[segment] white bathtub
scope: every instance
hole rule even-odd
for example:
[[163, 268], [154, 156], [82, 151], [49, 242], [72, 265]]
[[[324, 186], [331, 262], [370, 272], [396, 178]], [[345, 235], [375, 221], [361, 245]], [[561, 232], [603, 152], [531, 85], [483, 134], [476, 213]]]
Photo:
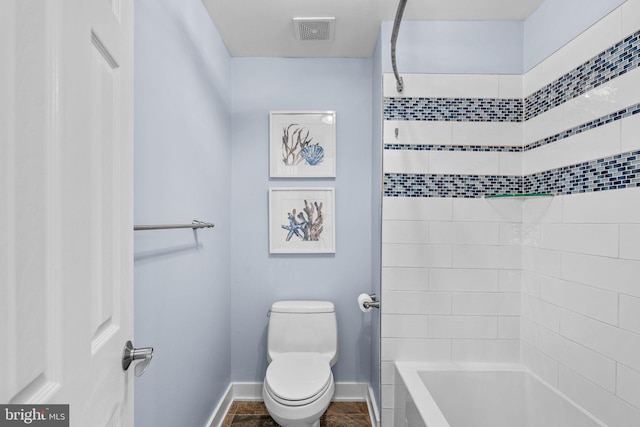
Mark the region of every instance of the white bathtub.
[[598, 427], [607, 426], [536, 376], [521, 365], [503, 364], [436, 364], [405, 362], [396, 362], [394, 397], [394, 427]]

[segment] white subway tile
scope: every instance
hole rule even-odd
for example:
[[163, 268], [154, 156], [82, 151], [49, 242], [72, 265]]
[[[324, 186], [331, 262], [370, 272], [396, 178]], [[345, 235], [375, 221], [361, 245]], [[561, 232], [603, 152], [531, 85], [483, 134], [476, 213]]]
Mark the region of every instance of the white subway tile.
[[383, 200], [383, 220], [442, 220], [444, 221], [452, 219], [453, 211], [451, 198], [421, 198], [399, 197], [385, 197]]
[[[625, 73], [607, 83], [607, 88], [610, 92], [609, 98], [613, 100], [613, 107], [611, 112], [620, 110], [640, 102], [640, 89], [638, 83], [640, 80], [640, 69], [636, 68]], [[598, 88], [589, 91], [599, 95]], [[600, 95], [604, 97], [608, 95]]]
[[421, 174], [430, 173], [429, 164], [432, 151], [402, 150], [384, 150], [383, 157], [383, 165], [384, 173], [398, 173]]
[[522, 295], [522, 317], [533, 321], [543, 327], [555, 332], [558, 332], [560, 327], [560, 308], [539, 299], [531, 297], [527, 295]]
[[496, 316], [429, 316], [429, 338], [497, 338], [498, 325]]
[[620, 295], [620, 299], [619, 304], [620, 304], [619, 325], [622, 328], [633, 332], [640, 335], [640, 298], [633, 297], [626, 295]]
[[[385, 144], [413, 144], [418, 145], [423, 144], [450, 145], [452, 141], [452, 130], [454, 122], [434, 121], [420, 121], [403, 120], [399, 121], [384, 121], [384, 140]], [[395, 133], [395, 129], [399, 129], [397, 139]]]
[[430, 87], [429, 96], [433, 97], [456, 98], [495, 98], [499, 97], [499, 75], [493, 75], [455, 74], [434, 74], [430, 76]]
[[525, 72], [523, 76], [523, 96], [526, 97], [540, 89], [545, 85], [542, 81], [542, 68], [541, 64], [538, 64], [531, 69]]
[[636, 260], [640, 260], [640, 224], [622, 224], [620, 227], [620, 258]]
[[563, 221], [569, 223], [605, 223], [609, 224], [628, 223], [638, 223], [640, 216], [640, 188], [625, 189], [587, 193], [575, 194], [563, 198]]
[[541, 329], [539, 339], [539, 349], [547, 355], [580, 374], [612, 393], [615, 393], [616, 381], [616, 362], [596, 352], [549, 331], [545, 329]]
[[552, 359], [534, 347], [526, 343], [522, 343], [521, 348], [521, 353], [522, 363], [530, 369], [530, 370], [552, 386], [557, 387], [558, 385], [558, 362]]
[[617, 395], [638, 409], [640, 409], [640, 372], [629, 368], [621, 364], [618, 364], [617, 375]]
[[500, 233], [499, 244], [502, 245], [521, 245], [523, 241], [523, 228], [522, 223], [508, 222], [500, 223], [500, 228], [499, 235]]
[[522, 265], [522, 252], [520, 246], [477, 246], [473, 245], [463, 246], [457, 245], [453, 247], [453, 256], [452, 265], [456, 268], [485, 268], [508, 269], [519, 269]]
[[547, 280], [542, 284], [541, 293], [542, 299], [553, 304], [616, 326], [618, 320], [618, 295], [617, 293], [579, 284], [556, 279]]
[[588, 408], [591, 413], [606, 423], [607, 425], [619, 427], [637, 427], [640, 423], [640, 411], [607, 391], [578, 374], [561, 365], [559, 367], [559, 390], [564, 393], [578, 404], [584, 408]]
[[395, 378], [395, 364], [391, 362], [381, 362], [381, 377], [380, 379], [382, 384], [394, 384]]
[[514, 363], [520, 361], [520, 348], [518, 340], [486, 339], [452, 339], [452, 360], [458, 362], [497, 362]]
[[571, 224], [564, 223], [560, 224], [542, 224], [542, 242], [540, 247], [544, 249], [555, 250], [566, 252], [573, 252], [591, 255], [617, 257], [619, 244], [618, 237], [618, 225], [608, 224]]
[[433, 221], [429, 223], [430, 239], [430, 243], [435, 244], [475, 244], [498, 245], [500, 228], [498, 223], [480, 222], [439, 222]]
[[520, 292], [522, 288], [522, 271], [518, 269], [512, 270], [500, 270], [499, 277], [499, 292]]
[[382, 385], [380, 390], [381, 394], [381, 398], [382, 402], [385, 402], [385, 407], [388, 408], [392, 408], [395, 406], [395, 402], [394, 395], [395, 389], [394, 385]]
[[435, 174], [462, 174], [485, 175], [495, 175], [499, 174], [500, 157], [498, 152], [483, 152], [461, 151], [429, 151], [429, 172]]
[[539, 340], [539, 325], [532, 320], [526, 317], [520, 317], [521, 328], [520, 333], [521, 337], [521, 341], [530, 345], [537, 348]]
[[383, 93], [385, 97], [414, 97], [429, 96], [430, 80], [431, 76], [428, 74], [403, 74], [403, 82], [404, 86], [402, 94], [397, 92], [395, 76], [391, 73], [383, 73]]
[[391, 96], [414, 97], [428, 97], [432, 96], [430, 93], [432, 75], [428, 74], [403, 74], [403, 93], [398, 93], [395, 78], [392, 73], [389, 77], [388, 91], [385, 85], [385, 93], [394, 94]]
[[640, 335], [635, 334], [581, 315], [563, 310], [561, 314], [560, 329], [560, 333], [567, 338], [594, 350], [599, 353], [610, 358], [618, 361], [636, 370], [640, 369]]
[[383, 267], [381, 275], [382, 287], [385, 290], [391, 291], [396, 290], [427, 290], [429, 286], [429, 269], [425, 268], [388, 267]]
[[429, 242], [429, 221], [385, 221], [382, 231], [382, 243], [406, 243], [425, 244]]
[[423, 339], [401, 338], [382, 338], [381, 343], [381, 359], [384, 361], [423, 361], [428, 362], [449, 361], [451, 358], [451, 340], [447, 339]]
[[383, 295], [381, 301], [382, 314], [451, 314], [451, 294], [439, 292], [385, 291], [383, 291]]
[[620, 152], [626, 152], [640, 149], [640, 113], [621, 120], [621, 143]]
[[640, 261], [635, 261], [567, 253], [562, 254], [562, 272], [561, 277], [566, 280], [592, 286], [603, 289], [635, 296], [640, 297], [640, 287], [637, 283], [640, 276]]
[[610, 114], [620, 109], [621, 105], [617, 100], [619, 95], [617, 89], [612, 85], [615, 80], [611, 80], [608, 84], [600, 86], [570, 100], [566, 102], [559, 107], [563, 110], [564, 121], [562, 125], [563, 129], [570, 129], [574, 127], [590, 121]]
[[381, 336], [384, 337], [409, 338], [429, 338], [428, 319], [428, 315], [397, 315], [383, 314], [381, 320]]
[[477, 293], [453, 293], [452, 314], [457, 315], [520, 315], [521, 301], [520, 294], [516, 293]]
[[448, 267], [452, 266], [452, 254], [451, 247], [446, 245], [399, 244], [383, 243], [382, 248], [382, 266], [387, 267]]
[[523, 270], [529, 271], [533, 271], [538, 273], [556, 277], [559, 277], [561, 272], [561, 254], [555, 251], [525, 246], [523, 249]]
[[499, 75], [499, 98], [515, 99], [519, 99], [523, 98], [523, 75], [520, 74], [516, 75]]
[[[528, 120], [523, 123], [523, 144], [526, 145], [556, 134], [566, 129], [564, 126], [564, 111], [561, 105], [560, 107], [553, 108], [539, 115]], [[524, 156], [524, 171], [533, 166], [529, 164], [532, 160]]]
[[522, 271], [522, 293], [529, 296], [540, 299], [541, 298], [541, 294], [542, 282], [549, 280], [553, 280], [556, 278], [542, 274], [532, 271]]
[[493, 146], [522, 146], [523, 142], [522, 131], [522, 124], [518, 122], [453, 122], [453, 134], [452, 141], [454, 145], [470, 145]]
[[525, 248], [532, 248], [539, 249], [542, 245], [542, 224], [538, 222], [536, 223], [522, 223], [522, 243]]
[[499, 152], [499, 175], [519, 176], [523, 174], [523, 156], [522, 152]]
[[606, 125], [545, 145], [523, 153], [523, 173], [527, 175], [595, 159], [609, 156], [620, 153], [620, 122], [613, 122]]
[[520, 222], [522, 218], [522, 201], [514, 198], [510, 199], [505, 199], [501, 198], [495, 199], [475, 198], [471, 199], [455, 198], [452, 201], [453, 211], [453, 221], [479, 221], [500, 222], [504, 221], [513, 222]]
[[524, 200], [523, 213], [523, 223], [554, 223], [561, 222], [562, 216], [563, 200], [565, 196], [556, 196], [554, 197], [532, 197]]
[[447, 269], [433, 268], [429, 270], [429, 289], [433, 291], [468, 291], [475, 292], [498, 291], [499, 277], [498, 270], [484, 269]]
[[640, 29], [640, 0], [628, 0], [621, 6], [622, 22], [622, 38], [624, 38]]
[[395, 411], [392, 405], [386, 407], [386, 402], [383, 400], [382, 402], [381, 417], [380, 425], [395, 427], [394, 422]]
[[505, 339], [520, 339], [520, 316], [498, 316], [498, 338]]

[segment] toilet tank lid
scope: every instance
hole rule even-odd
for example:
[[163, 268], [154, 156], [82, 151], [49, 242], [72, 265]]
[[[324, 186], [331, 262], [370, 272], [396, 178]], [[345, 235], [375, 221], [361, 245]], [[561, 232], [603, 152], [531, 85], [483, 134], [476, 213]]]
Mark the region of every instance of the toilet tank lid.
[[335, 312], [334, 303], [327, 301], [279, 301], [272, 304], [271, 312], [280, 313], [331, 313]]

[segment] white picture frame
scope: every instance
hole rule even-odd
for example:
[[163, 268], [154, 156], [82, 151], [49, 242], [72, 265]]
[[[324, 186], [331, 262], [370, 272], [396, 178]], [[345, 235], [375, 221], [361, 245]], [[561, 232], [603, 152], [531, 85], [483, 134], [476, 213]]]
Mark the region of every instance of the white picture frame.
[[269, 188], [269, 252], [273, 254], [320, 253], [335, 253], [335, 188]]
[[270, 116], [270, 169], [270, 178], [335, 178], [336, 174], [336, 111], [271, 111]]

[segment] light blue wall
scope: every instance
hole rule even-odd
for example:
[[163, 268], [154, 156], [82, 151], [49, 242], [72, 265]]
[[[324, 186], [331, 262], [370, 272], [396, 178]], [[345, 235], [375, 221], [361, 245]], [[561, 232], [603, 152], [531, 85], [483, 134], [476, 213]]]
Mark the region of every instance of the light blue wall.
[[[369, 381], [371, 366], [371, 316], [358, 310], [356, 300], [358, 294], [371, 289], [371, 212], [372, 76], [372, 59], [296, 59], [274, 58], [233, 58], [233, 97], [232, 200], [231, 277], [232, 381], [262, 381], [266, 368], [266, 343], [267, 313], [273, 301], [288, 299], [320, 299], [333, 301], [336, 305], [339, 333], [339, 359], [334, 369], [336, 381]], [[268, 179], [269, 112], [273, 110], [335, 110], [337, 114], [337, 175], [336, 179]], [[270, 255], [268, 247], [268, 190], [269, 186], [278, 187], [336, 187], [336, 255]]]
[[[400, 27], [397, 43], [396, 59], [400, 74], [405, 73], [466, 73], [489, 74], [493, 73], [510, 74], [521, 74], [523, 70], [523, 21], [403, 21]], [[390, 42], [393, 26], [393, 22], [382, 22], [382, 49], [383, 69], [385, 73], [392, 72], [390, 52]]]
[[524, 22], [524, 71], [528, 71], [558, 49], [581, 33], [624, 2], [626, 0], [601, 0], [595, 1], [573, 0], [547, 0]]
[[203, 427], [230, 381], [230, 229], [231, 91], [230, 58], [200, 0], [135, 0], [135, 123], [134, 216], [136, 224], [182, 223], [197, 219], [216, 223], [215, 229], [198, 230], [196, 234], [190, 230], [135, 231], [135, 345], [155, 347], [154, 358], [147, 372], [135, 381], [135, 427]]

